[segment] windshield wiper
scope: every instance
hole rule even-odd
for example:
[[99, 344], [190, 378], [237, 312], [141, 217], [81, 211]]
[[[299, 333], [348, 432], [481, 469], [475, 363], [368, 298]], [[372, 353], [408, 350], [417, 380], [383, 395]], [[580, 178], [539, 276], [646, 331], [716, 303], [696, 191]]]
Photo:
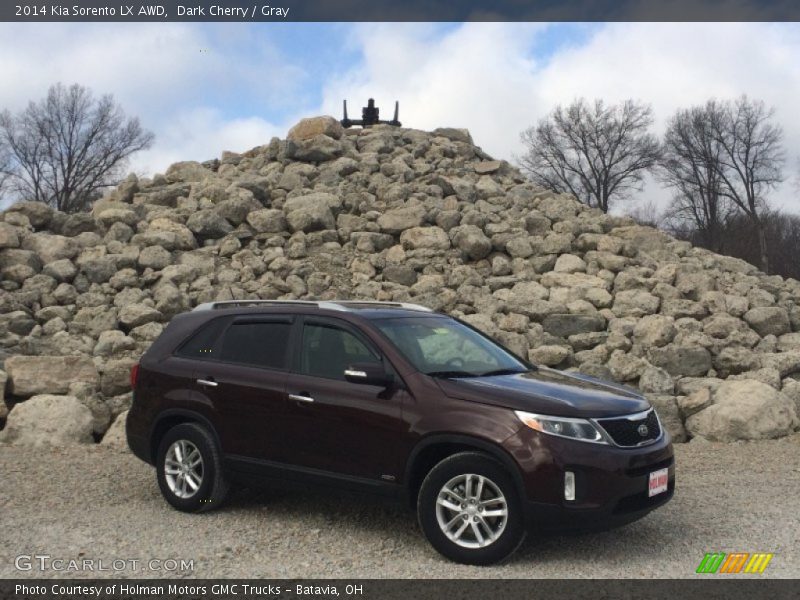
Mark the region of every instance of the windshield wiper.
[[437, 371], [427, 372], [426, 375], [433, 377], [440, 378], [444, 378], [475, 377], [478, 375], [470, 372], [455, 370], [445, 370], [443, 371]]
[[522, 370], [509, 368], [505, 368], [503, 369], [499, 369], [486, 372], [479, 375], [481, 377], [493, 376], [508, 375], [518, 374], [526, 372], [526, 370]]

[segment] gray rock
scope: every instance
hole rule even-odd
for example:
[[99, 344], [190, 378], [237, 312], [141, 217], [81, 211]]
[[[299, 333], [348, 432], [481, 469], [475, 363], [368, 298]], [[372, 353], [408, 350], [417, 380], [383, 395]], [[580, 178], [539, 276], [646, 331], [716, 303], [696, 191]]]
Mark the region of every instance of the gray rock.
[[133, 366], [138, 361], [135, 359], [122, 358], [109, 361], [105, 364], [100, 383], [100, 388], [103, 394], [107, 397], [116, 396], [130, 391], [130, 371]]
[[338, 202], [334, 195], [323, 193], [318, 193], [289, 199], [284, 207], [289, 228], [293, 232], [302, 231], [306, 233], [315, 231], [335, 229], [335, 218], [331, 210], [331, 199]]
[[652, 366], [647, 366], [643, 371], [640, 377], [639, 384], [639, 388], [642, 392], [657, 394], [666, 394], [670, 395], [674, 393], [675, 385], [671, 375], [663, 369]]
[[676, 330], [673, 318], [661, 315], [647, 315], [640, 319], [636, 324], [633, 331], [635, 341], [645, 346], [649, 347], [653, 346], [660, 347], [672, 342], [676, 334]]
[[304, 118], [289, 130], [287, 137], [291, 140], [296, 141], [300, 141], [312, 139], [320, 135], [326, 136], [336, 140], [340, 139], [344, 135], [344, 130], [339, 121], [332, 117], [328, 116], [322, 116], [320, 117]]
[[119, 311], [119, 321], [122, 326], [128, 329], [131, 329], [150, 322], [162, 320], [162, 313], [156, 309], [142, 304], [128, 304]]
[[599, 332], [605, 329], [605, 319], [599, 315], [554, 314], [545, 317], [542, 323], [544, 330], [549, 333], [558, 337], [567, 338], [574, 335], [579, 334], [595, 332]]
[[138, 265], [142, 268], [149, 268], [158, 271], [172, 263], [172, 257], [171, 253], [162, 247], [158, 246], [149, 246], [141, 250], [138, 257]]
[[414, 227], [403, 232], [400, 237], [400, 241], [404, 249], [409, 250], [425, 249], [438, 250], [445, 250], [450, 248], [450, 240], [446, 232], [438, 227]]
[[189, 230], [195, 234], [205, 238], [219, 239], [229, 233], [233, 230], [233, 226], [215, 211], [210, 209], [196, 211], [188, 219], [186, 224]]
[[0, 249], [11, 248], [18, 248], [20, 243], [19, 236], [17, 228], [7, 223], [0, 222]]
[[377, 223], [383, 232], [393, 235], [398, 235], [407, 229], [422, 226], [425, 215], [425, 209], [420, 206], [413, 206], [409, 207], [403, 207], [390, 210], [383, 214], [378, 218]]
[[657, 312], [660, 304], [659, 298], [643, 290], [625, 290], [616, 294], [612, 308], [613, 313], [618, 317], [633, 316], [640, 317]]
[[676, 344], [669, 344], [660, 348], [649, 348], [647, 352], [648, 358], [652, 364], [665, 370], [673, 376], [701, 376], [706, 374], [712, 367], [711, 355], [705, 348], [696, 346], [684, 346]]
[[750, 309], [743, 315], [743, 319], [761, 336], [772, 335], [779, 336], [791, 332], [791, 327], [788, 314], [785, 308], [764, 306]]
[[472, 225], [463, 225], [453, 229], [453, 243], [461, 250], [472, 260], [479, 260], [486, 257], [492, 251], [492, 243], [482, 230], [476, 226]]
[[124, 452], [128, 452], [129, 448], [127, 442], [126, 431], [125, 426], [128, 413], [127, 409], [118, 415], [103, 437], [101, 443], [102, 446], [116, 451]]
[[247, 222], [257, 233], [279, 233], [287, 230], [288, 226], [285, 216], [281, 210], [273, 209], [260, 209], [249, 213], [246, 218]]
[[83, 356], [31, 356], [15, 355], [5, 359], [5, 368], [9, 381], [9, 390], [13, 395], [24, 397], [40, 394], [63, 394], [69, 391], [69, 383], [81, 381], [94, 384], [98, 383], [98, 375], [94, 363], [90, 358]]
[[91, 411], [73, 396], [44, 394], [35, 396], [19, 404], [9, 413], [5, 428], [0, 434], [0, 443], [24, 446], [62, 446], [74, 444], [92, 444], [93, 420]]
[[701, 387], [687, 396], [679, 396], [677, 399], [677, 404], [680, 411], [681, 415], [684, 420], [708, 407], [712, 405], [712, 394], [715, 387]]
[[411, 286], [416, 283], [417, 277], [416, 271], [412, 268], [406, 265], [387, 265], [383, 270], [383, 275], [385, 280], [405, 286]]
[[685, 424], [687, 429], [692, 436], [699, 436], [710, 441], [723, 441], [769, 439], [781, 437], [791, 434], [799, 422], [794, 402], [784, 394], [761, 382], [750, 380], [724, 382], [713, 392], [711, 405], [688, 417]]
[[535, 364], [547, 366], [557, 366], [564, 362], [571, 356], [572, 352], [569, 347], [558, 345], [544, 345], [530, 349], [528, 353], [528, 359]]

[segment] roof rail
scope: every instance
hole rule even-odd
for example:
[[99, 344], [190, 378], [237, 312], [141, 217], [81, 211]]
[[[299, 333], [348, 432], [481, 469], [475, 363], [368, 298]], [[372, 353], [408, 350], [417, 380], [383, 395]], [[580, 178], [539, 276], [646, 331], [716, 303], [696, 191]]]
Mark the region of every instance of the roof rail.
[[246, 300], [228, 300], [203, 303], [196, 306], [192, 312], [244, 306], [273, 305], [289, 305], [314, 306], [325, 309], [341, 311], [349, 311], [362, 306], [380, 308], [378, 307], [397, 308], [426, 312], [435, 312], [431, 309], [421, 305], [403, 302], [364, 300], [332, 300], [320, 301], [298, 300], [266, 300], [256, 299]]

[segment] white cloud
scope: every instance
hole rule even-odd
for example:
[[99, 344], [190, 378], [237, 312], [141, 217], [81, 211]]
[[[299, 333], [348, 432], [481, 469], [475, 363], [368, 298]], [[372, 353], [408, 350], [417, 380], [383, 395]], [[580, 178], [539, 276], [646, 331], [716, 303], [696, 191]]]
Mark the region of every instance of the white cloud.
[[[702, 102], [711, 96], [732, 97], [745, 92], [774, 106], [786, 134], [788, 182], [773, 197], [778, 205], [800, 212], [794, 185], [800, 151], [800, 122], [793, 115], [800, 88], [800, 28], [797, 24], [733, 23], [623, 23], [583, 27], [517, 23], [407, 24], [330, 25], [346, 32], [343, 49], [323, 44], [301, 49], [294, 58], [288, 48], [275, 46], [269, 30], [236, 24], [0, 24], [0, 107], [18, 109], [31, 99], [40, 98], [54, 81], [79, 82], [99, 92], [112, 92], [129, 114], [137, 115], [157, 136], [153, 149], [136, 157], [135, 170], [162, 171], [175, 160], [216, 158], [223, 149], [242, 151], [285, 133], [296, 118], [317, 112], [340, 116], [342, 99], [347, 98], [354, 117], [368, 97], [374, 97], [386, 118], [392, 114], [394, 100], [400, 100], [400, 119], [408, 126], [424, 129], [446, 126], [468, 127], [478, 145], [497, 157], [510, 159], [522, 151], [518, 133], [548, 113], [554, 106], [581, 96], [615, 101], [630, 97], [653, 103], [659, 131], [676, 108]], [[330, 52], [351, 56], [355, 49], [364, 60], [337, 69]], [[664, 203], [669, 194], [652, 184], [645, 195]], [[321, 93], [322, 100], [316, 111], [307, 109]]]
[[[548, 113], [556, 105], [582, 96], [617, 101], [631, 97], [653, 104], [657, 118], [656, 129], [661, 133], [665, 121], [677, 108], [706, 101], [709, 97], [735, 97], [744, 93], [776, 107], [778, 121], [784, 126], [787, 151], [787, 180], [792, 178], [797, 167], [795, 158], [800, 152], [800, 122], [795, 118], [796, 100], [800, 95], [800, 28], [796, 24], [720, 23], [655, 24], [651, 23], [611, 24], [598, 28], [585, 42], [556, 47], [545, 64], [532, 60], [530, 49], [536, 41], [546, 43], [545, 26], [526, 24], [463, 24], [443, 35], [429, 26], [363, 26], [356, 30], [367, 61], [326, 86], [323, 109], [337, 115], [342, 97], [360, 102], [373, 95], [386, 113], [397, 98], [401, 101], [401, 119], [406, 125], [426, 129], [444, 125], [469, 127], [477, 144], [498, 157], [509, 158], [522, 152], [518, 133]], [[795, 188], [788, 182], [773, 196], [777, 205], [800, 212]], [[669, 195], [651, 184], [646, 193], [663, 204]]]
[[248, 27], [220, 23], [210, 27], [179, 23], [158, 24], [0, 24], [0, 107], [18, 111], [31, 100], [42, 98], [51, 84], [58, 82], [83, 84], [98, 94], [111, 92], [129, 115], [139, 116], [144, 126], [157, 134], [154, 148], [136, 156], [131, 168], [141, 172], [163, 171], [172, 161], [192, 159], [202, 160], [217, 157], [223, 149], [242, 151], [269, 140], [271, 136], [286, 132], [258, 116], [243, 116], [239, 103], [254, 99], [264, 107], [263, 114], [274, 108], [290, 106], [304, 77], [303, 72], [285, 59], [266, 37], [257, 35]]
[[178, 161], [194, 160], [201, 161], [219, 157], [223, 150], [241, 152], [266, 143], [274, 136], [285, 136], [285, 127], [276, 125], [257, 117], [226, 119], [217, 110], [206, 108], [183, 111], [158, 131], [158, 143], [151, 149], [138, 154], [131, 163], [131, 170], [141, 174], [150, 174], [164, 171], [167, 166]]

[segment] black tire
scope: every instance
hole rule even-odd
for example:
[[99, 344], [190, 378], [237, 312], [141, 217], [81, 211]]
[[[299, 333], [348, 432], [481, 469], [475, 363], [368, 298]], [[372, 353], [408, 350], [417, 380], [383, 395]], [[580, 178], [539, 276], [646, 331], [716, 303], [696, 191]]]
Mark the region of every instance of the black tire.
[[[478, 452], [463, 452], [451, 456], [438, 463], [426, 476], [418, 493], [417, 510], [419, 523], [430, 544], [445, 557], [459, 563], [475, 565], [490, 565], [507, 559], [518, 549], [526, 535], [522, 505], [512, 477], [500, 462], [486, 454]], [[500, 516], [483, 520], [479, 516], [475, 526], [483, 534], [490, 530], [481, 526], [485, 521], [490, 529], [492, 522], [498, 532], [495, 540], [481, 547], [464, 547], [447, 536], [440, 525], [437, 513], [437, 499], [446, 484], [468, 474], [481, 476], [493, 484], [494, 489], [484, 482], [484, 497], [492, 496], [491, 489], [499, 490], [505, 500], [506, 514], [504, 527]], [[476, 517], [466, 516], [467, 526], [460, 543], [480, 544], [470, 522]], [[440, 512], [446, 521], [451, 517], [456, 525], [451, 530], [454, 535], [463, 523], [455, 519], [465, 516], [441, 507]], [[476, 491], [476, 482], [472, 478], [472, 492]]]
[[[165, 434], [159, 445], [156, 464], [157, 480], [161, 493], [170, 505], [183, 512], [204, 512], [218, 507], [224, 502], [229, 490], [229, 483], [224, 473], [221, 453], [212, 434], [203, 426], [196, 423], [184, 423], [174, 427]], [[186, 446], [196, 448], [201, 458], [201, 481], [196, 490], [186, 487], [189, 497], [181, 497], [179, 485], [177, 493], [171, 487], [165, 467], [168, 453], [175, 443], [185, 442]]]

